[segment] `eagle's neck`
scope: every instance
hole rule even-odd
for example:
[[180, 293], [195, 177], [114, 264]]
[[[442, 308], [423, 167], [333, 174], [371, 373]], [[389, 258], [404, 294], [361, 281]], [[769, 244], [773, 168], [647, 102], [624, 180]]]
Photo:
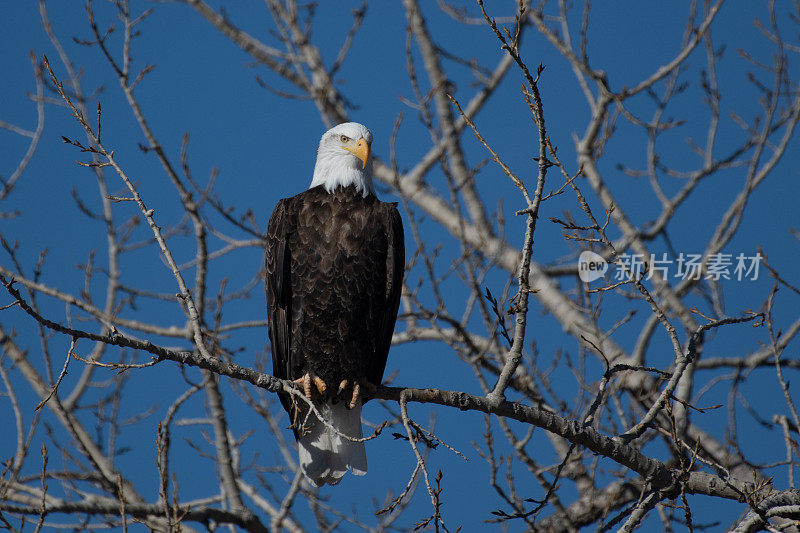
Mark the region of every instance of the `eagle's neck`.
[[355, 186], [356, 191], [361, 193], [365, 197], [375, 193], [372, 178], [372, 161], [370, 160], [366, 168], [360, 168], [360, 162], [344, 150], [319, 150], [312, 180], [310, 188], [322, 185], [330, 194], [340, 187], [345, 188], [351, 185]]

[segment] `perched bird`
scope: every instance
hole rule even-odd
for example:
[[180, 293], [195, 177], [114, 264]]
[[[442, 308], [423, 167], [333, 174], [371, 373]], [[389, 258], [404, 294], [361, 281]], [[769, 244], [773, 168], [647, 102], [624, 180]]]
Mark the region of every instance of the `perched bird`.
[[269, 332], [275, 377], [295, 381], [332, 428], [319, 420], [303, 399], [284, 393], [278, 395], [289, 416], [299, 447], [299, 463], [307, 478], [317, 486], [337, 484], [348, 470], [359, 476], [367, 473], [366, 450], [362, 438], [361, 415], [363, 395], [381, 383], [396, 320], [404, 271], [404, 238], [402, 222], [395, 203], [383, 203], [376, 197], [372, 180], [371, 132], [359, 123], [343, 123], [327, 131], [320, 140], [312, 181], [309, 190], [278, 202], [269, 221], [266, 260], [266, 284]]

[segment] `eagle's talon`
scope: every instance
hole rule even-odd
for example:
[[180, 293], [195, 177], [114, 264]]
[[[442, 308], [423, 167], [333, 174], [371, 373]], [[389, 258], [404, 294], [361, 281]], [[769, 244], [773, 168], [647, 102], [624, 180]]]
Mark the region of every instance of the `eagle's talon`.
[[334, 401], [337, 401], [341, 398], [345, 400], [347, 409], [353, 409], [358, 403], [363, 401], [365, 395], [371, 395], [375, 393], [377, 389], [375, 385], [365, 379], [353, 380], [343, 379], [340, 383]]
[[304, 395], [310, 400], [312, 399], [312, 382], [316, 389], [320, 395], [324, 396], [327, 386], [325, 382], [319, 377], [308, 372], [307, 372], [300, 378], [293, 380], [294, 383], [300, 387], [302, 387]]
[[293, 380], [294, 383], [303, 389], [304, 394], [306, 398], [311, 399], [311, 384], [310, 375], [307, 373], [300, 378]]
[[324, 396], [325, 393], [327, 389], [327, 385], [326, 384], [322, 379], [315, 375], [312, 378], [315, 385], [320, 394]]
[[360, 400], [360, 387], [361, 389], [360, 381], [354, 381], [353, 387], [353, 391], [351, 400], [349, 404], [349, 409], [353, 409], [357, 405]]

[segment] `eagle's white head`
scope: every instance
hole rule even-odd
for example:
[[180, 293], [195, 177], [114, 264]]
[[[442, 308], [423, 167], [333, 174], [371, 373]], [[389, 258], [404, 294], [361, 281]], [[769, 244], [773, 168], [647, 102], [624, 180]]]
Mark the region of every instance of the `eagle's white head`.
[[332, 192], [339, 186], [346, 187], [352, 184], [365, 196], [374, 192], [372, 180], [372, 161], [370, 155], [370, 149], [373, 137], [370, 131], [360, 123], [349, 122], [337, 125], [326, 132], [320, 140], [312, 182], [310, 188], [323, 185], [328, 192]]

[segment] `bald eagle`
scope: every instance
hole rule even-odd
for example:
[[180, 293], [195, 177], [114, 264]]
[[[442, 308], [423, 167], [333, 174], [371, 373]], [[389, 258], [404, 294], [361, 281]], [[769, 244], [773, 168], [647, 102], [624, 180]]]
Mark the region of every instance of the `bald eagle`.
[[337, 484], [348, 470], [362, 476], [367, 470], [365, 446], [362, 440], [361, 411], [364, 394], [381, 383], [398, 311], [404, 270], [404, 239], [402, 222], [395, 203], [383, 203], [376, 197], [372, 181], [371, 132], [359, 123], [343, 123], [327, 131], [320, 139], [311, 187], [298, 195], [280, 200], [269, 219], [266, 259], [266, 284], [269, 330], [274, 376], [295, 381], [333, 429], [318, 419], [304, 400], [282, 392], [278, 397], [289, 414], [299, 449], [299, 463], [306, 477], [317, 486]]

